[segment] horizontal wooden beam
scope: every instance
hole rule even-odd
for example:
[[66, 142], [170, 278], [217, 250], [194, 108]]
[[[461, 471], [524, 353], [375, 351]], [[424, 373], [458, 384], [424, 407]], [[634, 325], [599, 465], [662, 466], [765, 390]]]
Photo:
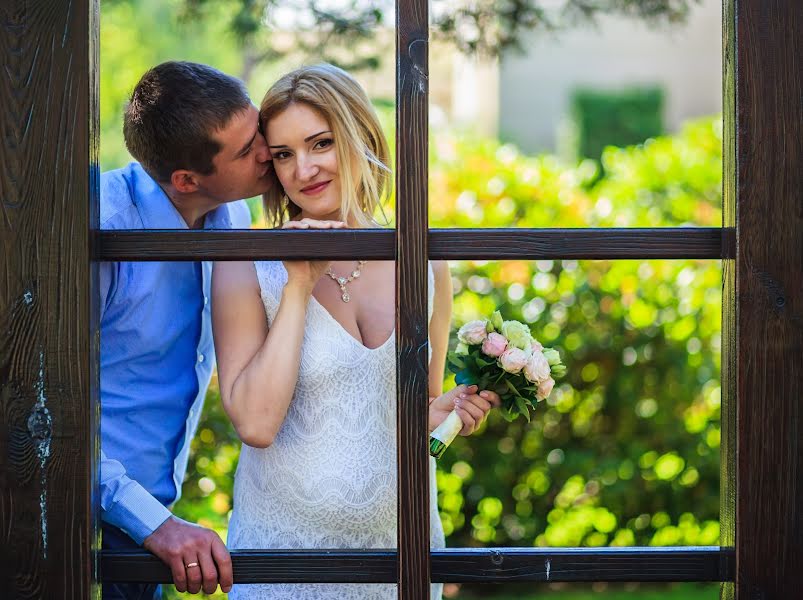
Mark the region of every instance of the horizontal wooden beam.
[[[474, 259], [478, 260], [599, 259], [723, 259], [735, 256], [735, 236], [732, 228], [678, 228], [491, 229], [429, 229], [429, 259], [444, 260]], [[393, 260], [396, 256], [395, 230], [330, 230], [308, 231], [269, 230], [208, 231], [172, 230], [129, 231], [96, 231], [93, 258], [98, 261], [142, 261], [261, 260], [328, 258], [334, 260], [358, 257], [369, 260]]]
[[[489, 583], [522, 582], [733, 582], [734, 552], [731, 548], [709, 547], [632, 547], [628, 548], [528, 548], [450, 549], [431, 551], [432, 582], [478, 582]], [[235, 583], [395, 583], [397, 573], [397, 553], [392, 551], [329, 550], [325, 551], [285, 550], [244, 551], [232, 551]], [[101, 559], [101, 580], [105, 583], [121, 582], [166, 583], [171, 581], [170, 571], [159, 559], [145, 552], [103, 551]]]

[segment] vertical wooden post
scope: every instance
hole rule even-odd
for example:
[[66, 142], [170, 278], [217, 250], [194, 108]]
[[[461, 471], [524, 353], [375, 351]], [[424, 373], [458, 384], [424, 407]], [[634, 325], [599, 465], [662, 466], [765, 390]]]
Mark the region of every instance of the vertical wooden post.
[[[735, 115], [736, 171], [728, 176], [735, 179], [735, 213], [725, 217], [736, 221], [737, 233], [736, 289], [738, 334], [737, 425], [736, 564], [736, 598], [762, 600], [799, 598], [803, 589], [803, 4], [798, 0], [735, 0]], [[732, 192], [725, 205], [732, 212], [734, 199]]]
[[426, 0], [397, 0], [397, 163], [396, 167], [397, 261], [396, 293], [397, 311], [397, 375], [398, 397], [397, 416], [398, 438], [398, 597], [405, 600], [423, 600], [429, 598], [429, 578], [430, 574], [427, 415], [428, 332], [427, 303], [428, 212], [427, 208], [428, 164], [428, 6]]
[[[728, 548], [735, 548], [737, 473], [737, 375], [739, 371], [737, 345], [737, 318], [736, 257], [723, 259], [722, 265], [723, 269], [721, 357], [721, 386], [720, 503], [720, 546]], [[736, 72], [735, 54], [736, 46], [735, 0], [723, 0], [723, 166], [723, 228], [736, 228], [736, 98], [735, 94]], [[720, 585], [720, 600], [734, 600], [735, 588], [733, 582], [725, 582]]]
[[97, 422], [96, 371], [91, 365], [92, 271], [90, 265], [90, 229], [97, 219], [97, 145], [97, 0], [45, 1], [6, 0], [0, 7], [0, 48], [5, 62], [0, 78], [0, 238], [0, 398], [0, 548], [0, 577], [3, 599], [86, 599], [97, 595], [95, 553], [97, 538], [93, 493]]

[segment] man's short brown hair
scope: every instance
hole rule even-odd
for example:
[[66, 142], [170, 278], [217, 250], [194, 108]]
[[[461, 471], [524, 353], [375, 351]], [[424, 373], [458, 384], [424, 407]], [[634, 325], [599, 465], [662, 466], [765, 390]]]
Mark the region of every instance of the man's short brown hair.
[[156, 66], [144, 74], [134, 89], [124, 114], [124, 139], [130, 153], [155, 180], [164, 182], [169, 181], [173, 172], [182, 168], [206, 175], [214, 172], [213, 158], [220, 150], [220, 144], [211, 137], [213, 133], [225, 127], [234, 115], [246, 109], [251, 103], [246, 88], [241, 81], [209, 66], [196, 63], [170, 61]]

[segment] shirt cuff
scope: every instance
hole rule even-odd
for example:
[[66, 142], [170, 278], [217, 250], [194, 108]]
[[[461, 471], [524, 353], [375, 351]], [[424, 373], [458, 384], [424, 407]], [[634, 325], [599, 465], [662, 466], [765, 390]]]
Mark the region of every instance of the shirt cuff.
[[136, 482], [130, 481], [111, 507], [104, 511], [102, 516], [103, 520], [117, 527], [126, 533], [139, 545], [172, 515], [168, 509]]

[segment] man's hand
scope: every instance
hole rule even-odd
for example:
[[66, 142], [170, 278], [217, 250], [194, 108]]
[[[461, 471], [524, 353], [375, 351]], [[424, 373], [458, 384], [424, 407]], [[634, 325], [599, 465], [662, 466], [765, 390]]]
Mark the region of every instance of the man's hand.
[[498, 407], [501, 403], [499, 396], [494, 392], [486, 390], [478, 392], [478, 387], [474, 385], [467, 386], [459, 385], [448, 392], [431, 400], [429, 408], [429, 431], [431, 432], [444, 421], [450, 412], [455, 409], [464, 426], [460, 432], [461, 437], [471, 435], [480, 425], [492, 407]]
[[214, 593], [219, 582], [222, 592], [229, 593], [233, 583], [232, 565], [229, 553], [219, 536], [213, 531], [171, 516], [149, 536], [144, 541], [143, 546], [169, 566], [172, 572], [174, 584], [179, 592], [199, 593], [202, 589], [207, 594]]

